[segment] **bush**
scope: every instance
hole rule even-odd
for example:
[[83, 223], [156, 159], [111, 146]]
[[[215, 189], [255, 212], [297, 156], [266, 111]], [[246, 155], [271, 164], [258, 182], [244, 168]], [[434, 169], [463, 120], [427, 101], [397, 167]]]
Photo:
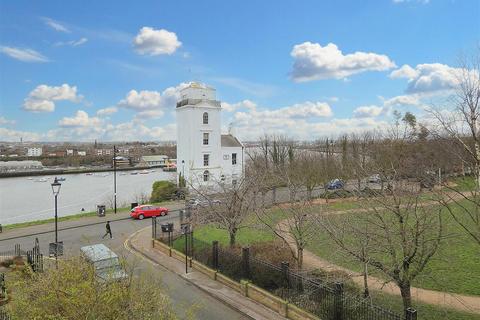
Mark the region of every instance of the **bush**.
[[7, 310], [11, 315], [13, 319], [53, 319], [72, 320], [83, 319], [124, 320], [138, 320], [149, 319], [170, 320], [177, 319], [174, 312], [170, 299], [162, 290], [162, 281], [151, 274], [143, 273], [137, 277], [133, 277], [133, 270], [129, 271], [131, 277], [129, 281], [122, 281], [112, 282], [106, 285], [102, 282], [98, 281], [93, 268], [82, 259], [75, 258], [70, 260], [62, 260], [58, 269], [52, 268], [43, 273], [24, 272], [11, 275], [16, 278], [9, 285], [12, 289], [12, 294], [15, 298], [7, 304]]
[[156, 181], [155, 183], [154, 181], [152, 188], [152, 192], [150, 201], [153, 202], [159, 202], [172, 199], [177, 189], [174, 183], [167, 181]]
[[321, 193], [320, 198], [327, 199], [332, 199], [345, 198], [352, 197], [353, 195], [353, 193], [347, 190], [338, 190], [330, 191], [326, 190], [322, 195]]

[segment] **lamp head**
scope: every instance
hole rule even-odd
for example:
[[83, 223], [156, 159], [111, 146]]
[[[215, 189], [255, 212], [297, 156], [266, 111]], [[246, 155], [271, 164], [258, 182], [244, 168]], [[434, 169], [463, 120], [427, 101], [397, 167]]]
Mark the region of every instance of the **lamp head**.
[[55, 195], [53, 196], [57, 196], [59, 193], [61, 187], [61, 183], [59, 182], [57, 177], [55, 177], [54, 181], [51, 185], [53, 194]]

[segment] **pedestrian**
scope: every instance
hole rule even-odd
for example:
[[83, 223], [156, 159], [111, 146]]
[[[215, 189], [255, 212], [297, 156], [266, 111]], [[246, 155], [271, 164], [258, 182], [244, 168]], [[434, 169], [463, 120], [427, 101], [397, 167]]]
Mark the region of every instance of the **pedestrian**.
[[106, 228], [106, 232], [104, 236], [101, 238], [103, 239], [108, 235], [110, 235], [110, 239], [112, 239], [112, 233], [110, 225], [110, 223], [108, 220], [105, 227]]

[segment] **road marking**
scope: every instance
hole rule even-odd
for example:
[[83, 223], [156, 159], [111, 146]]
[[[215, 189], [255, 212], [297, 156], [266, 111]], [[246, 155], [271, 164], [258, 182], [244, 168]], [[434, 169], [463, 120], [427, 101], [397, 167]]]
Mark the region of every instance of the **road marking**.
[[130, 239], [137, 235], [140, 232], [146, 229], [151, 227], [152, 226], [148, 226], [139, 230], [138, 230], [129, 236], [124, 242], [124, 248], [129, 252], [140, 258], [144, 261], [146, 261], [155, 266], [164, 267], [146, 257], [144, 255], [132, 248], [131, 247], [129, 244]]

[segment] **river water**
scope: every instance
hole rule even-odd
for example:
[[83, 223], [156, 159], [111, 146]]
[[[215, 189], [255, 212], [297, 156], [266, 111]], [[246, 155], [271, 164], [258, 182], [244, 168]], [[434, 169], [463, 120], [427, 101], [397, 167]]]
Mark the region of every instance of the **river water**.
[[[54, 176], [37, 176], [31, 177], [0, 178], [0, 224], [4, 225], [21, 222], [52, 218], [54, 217], [54, 198], [51, 186]], [[83, 207], [86, 211], [95, 211], [97, 205], [103, 204], [109, 207], [113, 202], [113, 172], [102, 172], [91, 175], [81, 174], [71, 174], [63, 175], [66, 180], [61, 182], [61, 188], [58, 198], [58, 216], [65, 216], [80, 213]], [[142, 193], [149, 196], [151, 192], [153, 182], [161, 180], [175, 180], [176, 172], [164, 172], [160, 169], [155, 169], [153, 173], [132, 175], [130, 171], [117, 173], [117, 207], [127, 206], [132, 202], [136, 202]], [[36, 180], [47, 180], [42, 182]]]

